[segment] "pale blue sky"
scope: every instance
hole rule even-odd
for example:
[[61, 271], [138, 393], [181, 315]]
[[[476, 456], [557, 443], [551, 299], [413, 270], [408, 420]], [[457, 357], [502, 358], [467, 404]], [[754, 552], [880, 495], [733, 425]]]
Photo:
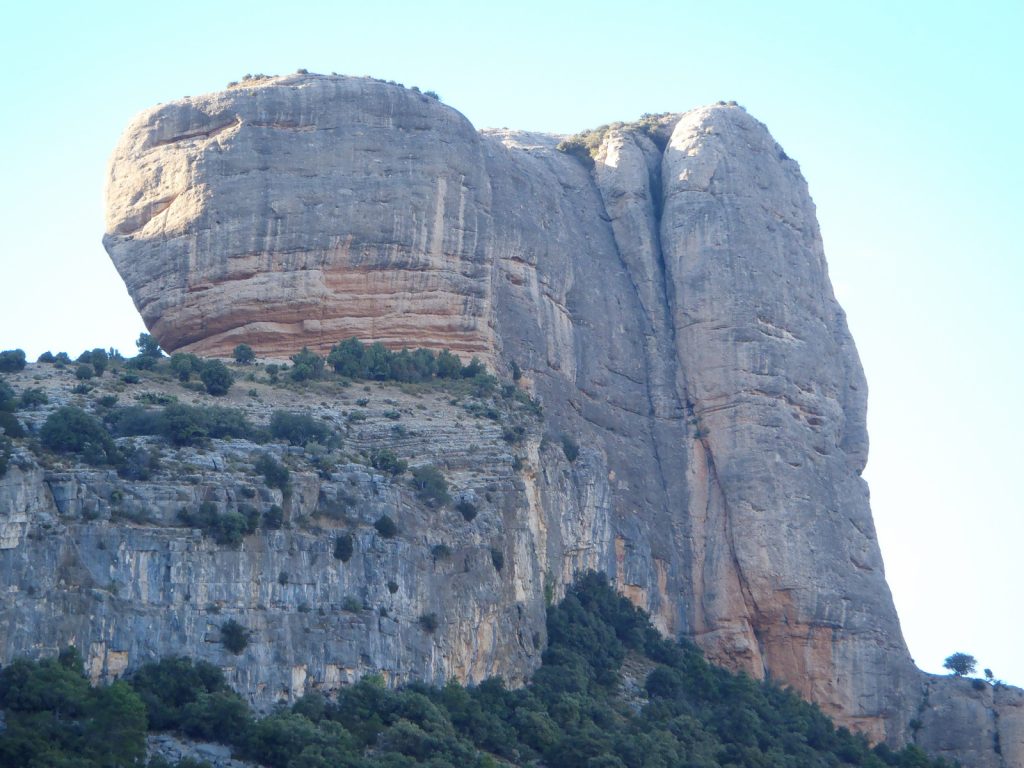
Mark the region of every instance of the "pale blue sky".
[[569, 132], [647, 112], [680, 111], [711, 101], [735, 99], [761, 120], [802, 167], [818, 207], [833, 281], [846, 311], [869, 378], [872, 450], [867, 476], [887, 570], [910, 649], [921, 667], [937, 672], [949, 652], [967, 650], [1006, 681], [1024, 685], [1021, 543], [1024, 539], [1024, 492], [1018, 478], [1023, 466], [1024, 274], [1016, 229], [1024, 206], [1024, 154], [1021, 150], [1024, 2], [684, 3], [521, 2], [516, 4], [437, 2], [227, 3], [182, 1], [161, 6], [129, 2], [21, 4], [5, 11], [0, 54], [6, 76], [0, 146], [4, 176], [0, 200], [5, 246], [0, 274], [0, 347], [77, 352], [99, 345], [131, 350], [142, 325], [101, 246], [103, 181], [107, 157], [132, 114], [157, 103], [217, 89], [249, 72], [286, 73], [299, 69], [381, 77], [434, 90], [477, 125]]

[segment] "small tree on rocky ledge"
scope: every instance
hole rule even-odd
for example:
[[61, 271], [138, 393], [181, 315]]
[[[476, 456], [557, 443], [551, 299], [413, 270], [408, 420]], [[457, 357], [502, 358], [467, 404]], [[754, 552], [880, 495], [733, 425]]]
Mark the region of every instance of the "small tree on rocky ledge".
[[949, 670], [956, 676], [964, 676], [975, 672], [977, 661], [972, 655], [961, 652], [956, 652], [945, 659], [943, 667]]

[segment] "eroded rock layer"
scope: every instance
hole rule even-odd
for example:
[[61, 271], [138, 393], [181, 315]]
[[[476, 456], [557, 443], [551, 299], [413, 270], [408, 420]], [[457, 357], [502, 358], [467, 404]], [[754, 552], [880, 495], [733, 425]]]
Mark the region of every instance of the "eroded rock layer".
[[[797, 165], [744, 109], [723, 103], [643, 126], [608, 129], [591, 164], [556, 150], [557, 137], [504, 131], [477, 133], [461, 115], [427, 96], [373, 80], [294, 75], [154, 108], [132, 123], [111, 160], [106, 246], [147, 324], [164, 347], [222, 355], [243, 341], [265, 356], [283, 356], [305, 345], [322, 350], [346, 336], [481, 354], [499, 372], [515, 361], [527, 387], [544, 402], [550, 432], [572, 434], [582, 447], [579, 467], [547, 501], [574, 499], [572, 508], [539, 508], [537, 537], [558, 533], [560, 546], [545, 567], [562, 584], [579, 568], [600, 567], [667, 632], [691, 636], [718, 662], [792, 685], [837, 718], [877, 739], [930, 741], [943, 721], [920, 718], [921, 707], [947, 695], [913, 668], [885, 580], [862, 472], [867, 457], [866, 384], [844, 316], [831, 290], [814, 208]], [[977, 766], [1001, 765], [998, 751], [980, 748], [970, 759]]]

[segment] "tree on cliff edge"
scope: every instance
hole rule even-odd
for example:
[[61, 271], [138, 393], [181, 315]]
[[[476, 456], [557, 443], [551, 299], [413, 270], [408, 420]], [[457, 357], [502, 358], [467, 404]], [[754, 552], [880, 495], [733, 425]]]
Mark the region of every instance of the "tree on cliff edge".
[[949, 670], [956, 676], [963, 676], [975, 672], [977, 661], [972, 655], [960, 652], [957, 652], [946, 658], [944, 662], [943, 667]]

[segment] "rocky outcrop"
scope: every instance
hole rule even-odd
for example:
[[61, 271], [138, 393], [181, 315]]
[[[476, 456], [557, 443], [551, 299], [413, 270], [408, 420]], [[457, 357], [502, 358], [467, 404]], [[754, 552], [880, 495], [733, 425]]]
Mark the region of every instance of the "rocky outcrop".
[[[597, 537], [603, 522], [568, 492], [591, 481], [586, 464], [570, 465], [558, 444], [542, 443], [542, 423], [508, 402], [485, 414], [465, 395], [384, 387], [346, 392], [333, 385], [296, 392], [257, 381], [217, 402], [265, 425], [274, 410], [307, 411], [332, 429], [340, 448], [218, 439], [204, 446], [174, 448], [158, 438], [122, 438], [122, 451], [151, 450], [157, 455], [155, 472], [145, 479], [126, 479], [113, 470], [50, 455], [37, 456], [20, 443], [0, 484], [0, 578], [2, 582], [0, 652], [5, 660], [22, 655], [52, 655], [69, 643], [80, 647], [93, 680], [108, 680], [148, 661], [181, 653], [223, 666], [231, 683], [262, 710], [314, 690], [330, 691], [373, 671], [394, 685], [412, 679], [478, 681], [494, 675], [521, 684], [538, 664], [544, 635], [546, 570], [564, 556], [566, 544]], [[89, 395], [73, 394], [74, 376], [41, 364], [9, 378], [16, 387], [45, 386], [51, 402], [46, 408], [19, 415], [32, 432], [62, 403], [90, 408], [103, 396], [138, 402], [203, 400], [173, 381], [149, 380], [132, 388], [107, 375]], [[417, 464], [440, 466], [455, 499], [470, 502], [473, 514], [422, 502], [407, 481], [370, 467], [367, 456], [384, 447]], [[282, 517], [277, 528], [265, 522], [238, 545], [225, 544], [184, 522], [182, 513], [240, 514], [262, 519], [276, 507]], [[265, 453], [292, 471], [287, 491], [266, 484], [253, 465]], [[247, 647], [238, 655], [223, 645], [220, 628], [233, 619], [250, 633]], [[522, 442], [511, 445], [503, 428], [514, 421], [524, 429]], [[385, 515], [396, 524], [394, 533], [376, 527]], [[349, 541], [348, 554], [335, 549], [342, 536]], [[555, 520], [546, 510], [565, 511], [565, 520]]]
[[[462, 116], [427, 96], [376, 80], [301, 75], [268, 80], [155, 108], [132, 123], [111, 160], [106, 246], [150, 329], [166, 348], [223, 354], [242, 341], [271, 357], [308, 345], [322, 350], [346, 336], [481, 354], [499, 372], [515, 361], [525, 386], [543, 401], [551, 434], [571, 433], [583, 448], [578, 469], [549, 479], [557, 493], [524, 478], [525, 505], [510, 517], [526, 520], [545, 571], [563, 585], [578, 568], [599, 567], [666, 632], [694, 637], [714, 660], [792, 685], [846, 724], [897, 744], [913, 736], [938, 750], [942, 717], [920, 718], [922, 696], [939, 684], [917, 673], [906, 650], [885, 578], [861, 473], [867, 456], [865, 380], [842, 312], [831, 291], [814, 209], [797, 165], [744, 109], [723, 103], [659, 121], [611, 128], [596, 138], [594, 164], [555, 150], [559, 137], [503, 131], [476, 133]], [[989, 700], [967, 697], [992, 719], [1017, 723], [1007, 693]], [[978, 765], [1014, 764], [1007, 737], [969, 757]], [[943, 712], [970, 706], [960, 690], [942, 688]], [[533, 576], [511, 600], [529, 603], [540, 585]]]

